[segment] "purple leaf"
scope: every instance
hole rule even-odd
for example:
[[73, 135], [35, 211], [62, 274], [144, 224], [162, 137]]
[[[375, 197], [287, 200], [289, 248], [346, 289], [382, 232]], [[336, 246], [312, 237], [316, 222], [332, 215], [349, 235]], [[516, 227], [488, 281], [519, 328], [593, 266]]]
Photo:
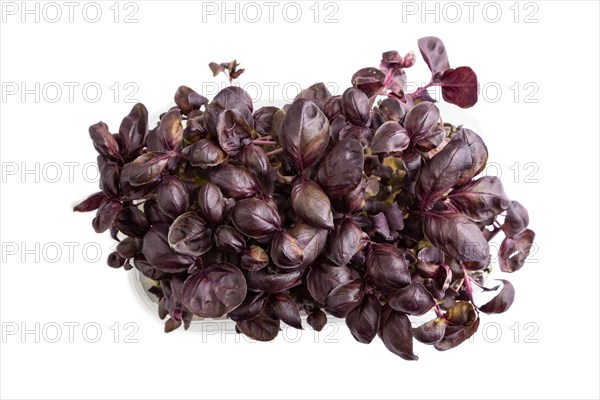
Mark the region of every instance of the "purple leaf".
[[416, 194], [422, 201], [424, 207], [430, 206], [448, 190], [453, 187], [465, 185], [476, 175], [482, 171], [487, 161], [487, 148], [479, 136], [475, 133], [462, 127], [447, 145], [428, 162], [422, 167], [416, 188]]
[[222, 250], [226, 252], [231, 253], [238, 254], [242, 252], [246, 249], [246, 245], [244, 237], [241, 233], [234, 228], [230, 226], [224, 225], [220, 225], [216, 230], [214, 236], [214, 242], [217, 247]]
[[528, 227], [529, 223], [529, 216], [526, 208], [516, 201], [512, 201], [507, 211], [506, 217], [502, 226], [502, 230], [503, 230], [507, 237], [513, 237], [524, 231]]
[[443, 339], [435, 344], [435, 348], [440, 351], [443, 351], [451, 349], [459, 345], [471, 337], [477, 330], [479, 326], [480, 320], [478, 317], [471, 325], [462, 328], [453, 334], [449, 336], [446, 335]]
[[331, 96], [331, 94], [324, 83], [320, 82], [312, 85], [308, 88], [301, 91], [294, 99], [294, 101], [301, 98], [309, 100], [313, 102], [322, 110], [324, 105]]
[[445, 334], [446, 330], [447, 323], [444, 319], [440, 318], [436, 318], [423, 324], [416, 328], [412, 328], [413, 337], [420, 342], [427, 344], [434, 344], [442, 340]]
[[226, 67], [222, 64], [212, 62], [209, 63], [209, 69], [210, 67], [212, 74], [213, 72], [213, 77], [216, 77], [220, 73], [225, 71], [226, 69]]
[[102, 204], [97, 210], [96, 215], [92, 222], [93, 227], [96, 233], [101, 233], [109, 229], [114, 219], [117, 214], [122, 208], [122, 203], [115, 200]]
[[267, 303], [268, 297], [266, 293], [260, 293], [248, 292], [243, 302], [236, 308], [228, 313], [227, 316], [234, 321], [239, 321], [248, 320], [253, 318], [261, 314]]
[[457, 260], [464, 261], [486, 261], [489, 257], [489, 246], [487, 241], [481, 232], [480, 228], [464, 216], [457, 214], [438, 214], [430, 213], [424, 217], [423, 230], [426, 238], [435, 246], [443, 250], [445, 254]]
[[369, 99], [363, 91], [354, 87], [352, 87], [345, 90], [341, 99], [342, 113], [350, 123], [359, 126], [363, 126], [367, 124], [369, 119], [370, 113]]
[[188, 277], [183, 285], [182, 292], [182, 303], [193, 313], [198, 316], [206, 318], [213, 318], [220, 317], [233, 310], [242, 303], [246, 295], [247, 288], [245, 278], [238, 268], [228, 263], [222, 263], [213, 265], [205, 269], [200, 270]]
[[324, 153], [329, 141], [329, 123], [327, 118], [317, 106], [316, 104], [309, 100], [301, 98], [294, 101], [292, 105], [286, 113], [282, 123], [281, 130], [279, 137], [280, 144], [289, 158], [300, 171], [307, 169], [320, 160]]
[[383, 291], [391, 291], [409, 285], [411, 281], [410, 274], [408, 270], [408, 263], [398, 248], [390, 244], [384, 244], [374, 243], [369, 246], [367, 257], [367, 268], [366, 275], [374, 286]]
[[446, 137], [446, 131], [437, 125], [428, 135], [421, 138], [414, 145], [415, 149], [420, 152], [426, 153], [436, 148], [441, 145]]
[[222, 164], [212, 170], [209, 176], [210, 182], [218, 186], [226, 196], [236, 198], [247, 198], [256, 194], [258, 190], [258, 184], [255, 178], [247, 169], [229, 164]]
[[477, 222], [486, 221], [494, 217], [510, 207], [511, 202], [505, 194], [503, 186], [499, 178], [491, 176], [485, 176], [452, 191], [448, 196], [449, 201], [456, 209], [464, 214], [472, 220]]
[[382, 101], [379, 105], [379, 110], [381, 114], [385, 121], [394, 121], [400, 123], [408, 112], [409, 108], [406, 104], [394, 98], [388, 97]]
[[120, 159], [120, 151], [118, 143], [108, 129], [108, 127], [104, 122], [99, 122], [89, 127], [89, 134], [93, 142], [95, 148], [99, 154], [110, 158], [111, 159], [116, 160]]
[[135, 257], [133, 261], [133, 266], [137, 269], [146, 277], [153, 280], [158, 281], [166, 278], [166, 274], [163, 272], [157, 269], [148, 262], [145, 257], [143, 253], [138, 253]]
[[388, 306], [384, 306], [382, 311], [379, 335], [385, 346], [388, 350], [406, 360], [418, 360], [418, 358], [413, 352], [413, 340], [410, 321], [406, 315], [400, 312], [394, 310]]
[[360, 183], [351, 191], [345, 194], [340, 198], [331, 198], [335, 209], [340, 212], [346, 214], [351, 215], [359, 211], [363, 208], [365, 204], [364, 199], [364, 194], [366, 186], [366, 183], [363, 178]]
[[345, 139], [336, 144], [336, 145], [320, 164], [317, 176], [318, 181], [327, 195], [331, 197], [339, 197], [350, 192], [358, 186], [362, 178], [364, 158], [362, 145], [356, 140], [352, 139]]
[[98, 166], [100, 173], [100, 189], [108, 196], [112, 198], [118, 198], [120, 191], [120, 170], [119, 165], [115, 162], [109, 160], [105, 157], [99, 155], [97, 159], [98, 159]]
[[379, 234], [384, 240], [389, 241], [393, 239], [391, 235], [390, 229], [385, 213], [381, 212], [368, 218], [371, 220], [373, 232]]
[[398, 206], [399, 205], [395, 202], [385, 209], [384, 213], [388, 222], [390, 229], [399, 231], [404, 228], [404, 215]]
[[78, 212], [86, 212], [93, 211], [97, 209], [104, 204], [110, 201], [110, 198], [105, 195], [103, 192], [98, 192], [92, 195], [91, 195], [80, 203], [73, 207], [73, 211]]
[[268, 255], [265, 250], [260, 247], [255, 245], [252, 245], [246, 249], [242, 252], [241, 259], [241, 267], [249, 271], [257, 271], [267, 266], [269, 261]]
[[180, 109], [183, 114], [188, 114], [192, 111], [200, 109], [200, 107], [208, 103], [208, 99], [202, 96], [190, 88], [186, 86], [180, 86], [177, 90], [174, 99], [175, 102]]
[[443, 252], [438, 248], [434, 246], [430, 246], [420, 250], [417, 256], [420, 261], [427, 263], [443, 263], [445, 258]]
[[326, 298], [333, 289], [345, 283], [349, 282], [352, 278], [352, 274], [349, 268], [345, 266], [340, 266], [340, 267], [324, 264], [322, 265], [313, 265], [310, 270], [307, 276], [306, 281], [307, 288], [314, 299], [321, 304], [325, 304]]
[[307, 319], [307, 323], [316, 331], [321, 331], [326, 324], [327, 322], [327, 316], [322, 310], [318, 309], [308, 315]]
[[268, 268], [264, 268], [257, 271], [248, 272], [247, 276], [248, 288], [255, 291], [262, 291], [272, 293], [282, 292], [298, 285], [301, 284], [301, 277], [304, 272], [304, 269], [295, 269], [288, 273], [280, 274], [270, 272]]
[[301, 178], [295, 180], [292, 186], [291, 197], [292, 206], [297, 215], [303, 220], [309, 224], [322, 229], [334, 229], [333, 217], [331, 209], [331, 205], [329, 199], [318, 184], [310, 180]]
[[197, 142], [185, 148], [183, 152], [189, 159], [189, 163], [193, 166], [204, 168], [216, 166], [226, 161], [227, 155], [217, 144], [210, 140], [206, 139], [202, 139]]
[[394, 121], [388, 121], [379, 127], [376, 132], [371, 143], [371, 149], [374, 154], [381, 153], [399, 152], [404, 150], [408, 147], [410, 140], [406, 130], [398, 123]]
[[137, 243], [135, 239], [131, 237], [127, 237], [120, 242], [117, 246], [116, 251], [121, 257], [128, 259], [132, 258], [136, 255], [138, 251], [138, 247]]
[[317, 228], [301, 222], [295, 224], [293, 228], [289, 232], [297, 241], [303, 252], [303, 259], [302, 266], [305, 267], [310, 266], [321, 254], [325, 248], [327, 242], [328, 232], [327, 230]]
[[395, 291], [389, 296], [389, 305], [395, 310], [411, 315], [422, 315], [433, 308], [436, 303], [434, 299], [421, 283], [416, 282]]
[[450, 68], [447, 54], [442, 40], [436, 37], [431, 36], [429, 37], [424, 37], [419, 39], [418, 42], [419, 49], [422, 55], [424, 60], [427, 64], [433, 76]]
[[503, 284], [501, 291], [490, 301], [479, 308], [479, 310], [485, 313], [489, 314], [493, 314], [502, 313], [508, 310], [511, 306], [514, 300], [515, 295], [515, 291], [513, 285], [509, 281], [500, 279]]
[[165, 169], [171, 157], [169, 154], [153, 152], [148, 152], [138, 157], [134, 160], [124, 165], [121, 175], [121, 178], [134, 186], [140, 186], [159, 181], [161, 175]]
[[445, 296], [453, 277], [452, 271], [446, 264], [438, 265], [419, 262], [417, 265], [417, 269], [421, 274], [426, 276], [427, 278], [423, 280], [423, 285], [427, 290], [435, 299], [440, 300]]
[[185, 255], [176, 253], [171, 249], [167, 238], [169, 228], [164, 225], [159, 225], [151, 228], [145, 235], [143, 239], [142, 252], [153, 267], [163, 272], [176, 273], [185, 271], [194, 263], [193, 259]]
[[181, 120], [181, 112], [177, 109], [172, 109], [164, 115], [160, 121], [157, 133], [159, 141], [164, 147], [164, 150], [176, 150], [181, 144], [183, 137], [183, 128]]
[[512, 237], [506, 237], [501, 244], [498, 255], [500, 268], [504, 272], [514, 272], [518, 270], [523, 266], [526, 259], [528, 257], [535, 238], [535, 233], [531, 230], [528, 229]]
[[346, 323], [354, 338], [361, 343], [369, 344], [378, 333], [381, 315], [381, 305], [378, 299], [372, 294], [366, 294], [360, 304], [349, 312], [346, 318]]
[[436, 105], [430, 102], [425, 101], [418, 104], [409, 111], [405, 119], [404, 126], [410, 137], [412, 142], [417, 142], [430, 135], [437, 126], [440, 119], [440, 115], [439, 110]]
[[246, 141], [250, 141], [252, 128], [249, 126], [244, 117], [238, 110], [226, 110], [219, 114], [217, 122], [217, 133], [220, 146], [228, 155], [233, 156], [237, 155]]
[[268, 157], [263, 149], [256, 145], [250, 144], [243, 147], [238, 156], [239, 161], [245, 165], [251, 172], [259, 176], [264, 176], [270, 173], [272, 168]]
[[478, 87], [477, 76], [471, 68], [463, 66], [455, 69], [448, 69], [442, 73], [440, 79], [442, 90], [442, 96], [445, 101], [456, 105], [462, 108], [469, 108], [476, 104], [478, 97]]
[[188, 212], [178, 217], [171, 225], [168, 232], [168, 242], [171, 248], [176, 252], [195, 258], [207, 252], [212, 246], [211, 238], [212, 232], [210, 228], [201, 216], [195, 212]]
[[353, 139], [358, 141], [363, 148], [369, 147], [373, 137], [373, 130], [369, 128], [364, 126], [347, 125], [341, 129], [338, 134], [338, 140], [341, 141], [345, 139]]
[[225, 204], [223, 196], [220, 189], [215, 185], [211, 183], [207, 183], [199, 189], [198, 198], [198, 210], [207, 221], [213, 224], [220, 224], [223, 220]]
[[334, 120], [336, 117], [342, 113], [342, 109], [341, 96], [337, 95], [338, 96], [333, 96], [327, 99], [323, 105], [322, 110], [327, 117], [330, 122]]
[[145, 214], [137, 206], [123, 207], [116, 215], [113, 222], [116, 228], [125, 235], [141, 239], [150, 228], [150, 224], [147, 219]]
[[161, 212], [174, 219], [186, 211], [189, 205], [189, 197], [188, 192], [183, 182], [178, 178], [174, 176], [165, 176], [156, 189], [156, 199]]
[[342, 284], [330, 291], [325, 300], [325, 306], [328, 312], [339, 318], [345, 318], [347, 314], [361, 302], [364, 294], [364, 285], [362, 279], [355, 279]]
[[123, 145], [123, 151], [125, 158], [129, 159], [138, 156], [145, 143], [148, 125], [148, 112], [146, 108], [143, 104], [137, 103], [139, 104], [134, 105], [129, 115], [123, 119], [119, 129], [119, 136]]
[[355, 222], [350, 219], [346, 218], [337, 223], [335, 230], [330, 235], [327, 248], [325, 252], [326, 257], [337, 265], [346, 265], [354, 255], [359, 251], [360, 251], [364, 244], [362, 243], [363, 233], [360, 227]]
[[337, 115], [332, 121], [330, 127], [330, 137], [336, 142], [340, 141], [339, 136], [340, 132], [346, 128], [348, 126], [350, 126], [343, 115]]
[[[466, 301], [458, 301], [453, 306], [449, 308], [444, 317], [449, 324], [456, 326], [470, 326], [476, 320], [478, 316], [476, 311], [474, 307], [470, 302]], [[456, 330], [447, 330], [447, 337], [451, 335]]]
[[353, 86], [363, 91], [367, 96], [367, 97], [371, 98], [381, 92], [384, 87], [385, 74], [380, 70], [376, 68], [368, 67], [359, 70], [352, 76], [351, 81]]
[[262, 200], [254, 198], [238, 201], [231, 211], [231, 218], [234, 225], [240, 232], [247, 236], [257, 238], [266, 236], [281, 228], [281, 220], [277, 211], [274, 206]]
[[155, 200], [147, 200], [143, 206], [144, 212], [148, 221], [152, 225], [165, 224], [169, 224], [172, 222], [172, 218], [169, 217], [162, 213]]
[[269, 310], [272, 317], [281, 321], [297, 329], [303, 329], [298, 306], [288, 295], [281, 293], [272, 294], [269, 300]]
[[407, 171], [408, 179], [409, 177], [410, 182], [414, 182], [418, 176], [421, 167], [422, 159], [421, 155], [414, 151], [406, 151], [402, 156], [402, 161], [404, 166]]
[[255, 130], [262, 135], [267, 135], [271, 134], [274, 114], [279, 110], [279, 108], [270, 106], [265, 106], [267, 107], [262, 107], [254, 112], [253, 117], [255, 126]]
[[233, 86], [228, 86], [217, 93], [213, 99], [211, 105], [221, 110], [234, 109], [243, 113], [247, 110], [250, 114], [250, 118], [253, 110], [253, 104], [252, 99], [248, 93], [245, 90], [238, 86], [232, 85]]
[[297, 240], [286, 231], [282, 230], [276, 234], [271, 244], [271, 252], [270, 250], [271, 259], [275, 265], [281, 268], [288, 269], [299, 267], [303, 262], [304, 254]]
[[280, 321], [263, 315], [258, 316], [249, 320], [237, 322], [237, 329], [244, 334], [252, 339], [259, 341], [269, 341], [275, 339], [279, 332], [280, 328]]

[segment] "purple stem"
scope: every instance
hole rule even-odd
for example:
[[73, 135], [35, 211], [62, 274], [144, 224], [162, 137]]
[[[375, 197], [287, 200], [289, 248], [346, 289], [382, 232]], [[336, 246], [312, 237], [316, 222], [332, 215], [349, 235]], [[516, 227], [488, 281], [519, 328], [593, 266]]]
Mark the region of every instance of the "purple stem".
[[502, 227], [494, 227], [494, 228], [489, 235], [488, 242], [491, 240], [500, 232], [501, 228]]
[[383, 92], [387, 91], [389, 85], [392, 81], [395, 70], [394, 68], [390, 68], [387, 72], [383, 83], [384, 85]]
[[464, 266], [462, 268], [465, 276], [465, 280], [464, 280], [467, 292], [472, 303], [473, 303], [473, 293], [471, 284], [470, 280], [471, 278]]
[[168, 154], [172, 157], [178, 157], [183, 159], [187, 161], [190, 161], [190, 158], [186, 155], [180, 152], [174, 151], [172, 151]]
[[268, 152], [265, 154], [269, 157], [280, 153], [283, 152], [283, 148], [279, 148], [270, 152]]
[[252, 143], [256, 145], [275, 145], [278, 143], [274, 141], [258, 140], [254, 140]]
[[435, 83], [431, 81], [426, 86], [418, 88], [415, 92], [411, 93], [410, 96], [414, 98], [415, 97], [419, 95], [425, 90], [430, 87], [435, 85]]

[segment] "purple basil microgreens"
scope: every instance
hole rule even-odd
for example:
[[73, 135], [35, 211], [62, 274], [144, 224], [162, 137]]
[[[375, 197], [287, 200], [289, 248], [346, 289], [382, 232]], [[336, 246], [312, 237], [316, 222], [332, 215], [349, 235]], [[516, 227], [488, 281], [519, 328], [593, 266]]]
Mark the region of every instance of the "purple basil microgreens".
[[[329, 315], [344, 319], [355, 340], [367, 344], [379, 336], [388, 350], [405, 359], [414, 361], [413, 339], [446, 351], [469, 339], [478, 329], [481, 313], [493, 314], [507, 311], [514, 301], [515, 289], [507, 280], [488, 288], [482, 278], [492, 259], [490, 240], [501, 232], [505, 235], [497, 254], [501, 271], [511, 273], [523, 267], [536, 234], [528, 228], [529, 214], [519, 202], [509, 199], [498, 177], [477, 177], [485, 167], [489, 152], [481, 137], [470, 129], [443, 124], [439, 109], [426, 88], [440, 85], [443, 99], [465, 109], [477, 102], [477, 77], [470, 67], [451, 68], [444, 44], [435, 36], [419, 39], [418, 48], [431, 73], [431, 82], [412, 93], [406, 93], [406, 69], [417, 63], [415, 52], [402, 56], [396, 50], [383, 53], [379, 68], [362, 68], [351, 77], [352, 86], [333, 96], [322, 82], [303, 89], [291, 104], [255, 108], [250, 95], [234, 84], [220, 91], [211, 101], [187, 86], [178, 87], [174, 97], [176, 106], [166, 111], [155, 128], [148, 126], [148, 112], [142, 104], [135, 104], [114, 135], [103, 121], [89, 127], [100, 173], [100, 190], [74, 207], [74, 212], [96, 211], [92, 224], [97, 233], [108, 231], [119, 243], [106, 262], [112, 268], [136, 269], [155, 284], [148, 291], [158, 298], [160, 319], [166, 319], [165, 332], [189, 327], [193, 317], [230, 319], [236, 322], [236, 330], [256, 340], [269, 341], [277, 336], [283, 323], [295, 328], [323, 329]], [[234, 62], [209, 64], [215, 76], [223, 72], [232, 83], [244, 70]], [[475, 305], [473, 289], [497, 294], [484, 305]], [[410, 317], [429, 315], [431, 320], [413, 328]]]
[[425, 94], [427, 88], [436, 85], [441, 86], [443, 99], [448, 102], [463, 108], [468, 108], [473, 106], [477, 101], [478, 93], [477, 76], [470, 67], [459, 67], [455, 69], [450, 68], [446, 51], [444, 45], [440, 39], [436, 37], [426, 37], [419, 39], [418, 43], [421, 54], [432, 72], [432, 79], [430, 83], [414, 92], [411, 96], [417, 98]]
[[209, 63], [209, 67], [213, 73], [213, 77], [218, 75], [223, 72], [229, 79], [231, 84], [233, 80], [237, 78], [246, 70], [242, 68], [238, 69], [240, 64], [235, 60], [229, 62], [221, 63], [217, 63], [213, 62]]

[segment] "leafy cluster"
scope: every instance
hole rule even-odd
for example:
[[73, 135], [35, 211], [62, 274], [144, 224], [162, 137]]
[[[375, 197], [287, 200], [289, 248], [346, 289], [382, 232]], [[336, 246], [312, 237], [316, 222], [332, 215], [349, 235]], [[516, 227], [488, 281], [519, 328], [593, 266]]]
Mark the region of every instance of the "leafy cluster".
[[[502, 230], [505, 236], [498, 255], [502, 271], [512, 272], [522, 267], [534, 239], [524, 206], [507, 198], [499, 179], [489, 176], [474, 178], [484, 170], [489, 153], [481, 138], [471, 130], [442, 123], [439, 110], [427, 93], [427, 87], [440, 84], [444, 100], [466, 108], [477, 101], [477, 77], [469, 67], [450, 68], [442, 41], [432, 37], [419, 40], [420, 52], [433, 73], [431, 83], [413, 93], [405, 93], [405, 69], [415, 64], [414, 53], [403, 57], [396, 52], [385, 52], [379, 68], [362, 68], [352, 78], [352, 87], [334, 97], [321, 82], [303, 90], [291, 104], [254, 110], [251, 97], [236, 85], [223, 89], [210, 101], [186, 86], [177, 89], [174, 107], [162, 115], [157, 126], [149, 129], [146, 107], [136, 104], [114, 135], [103, 122], [91, 126], [89, 132], [97, 151], [101, 190], [75, 207], [76, 212], [97, 210], [92, 224], [97, 233], [109, 230], [118, 245], [107, 261], [112, 268], [136, 269], [157, 283], [149, 290], [159, 298], [159, 313], [167, 332], [190, 324], [193, 317], [214, 318], [226, 316], [236, 322], [238, 331], [257, 340], [268, 341], [277, 336], [281, 322], [302, 330], [301, 314], [307, 314], [307, 323], [318, 331], [326, 324], [327, 314], [344, 319], [356, 340], [369, 344], [378, 334], [388, 349], [404, 359], [417, 359], [413, 352], [413, 338], [443, 351], [461, 344], [478, 329], [480, 312], [501, 313], [513, 304], [514, 287], [504, 279], [497, 296], [483, 306], [474, 305], [473, 290], [497, 291], [500, 287], [485, 288], [483, 278], [490, 265], [489, 240]], [[229, 78], [240, 73], [235, 62], [210, 65], [215, 73], [228, 72]], [[433, 310], [435, 318], [414, 329], [408, 316], [422, 315]]]

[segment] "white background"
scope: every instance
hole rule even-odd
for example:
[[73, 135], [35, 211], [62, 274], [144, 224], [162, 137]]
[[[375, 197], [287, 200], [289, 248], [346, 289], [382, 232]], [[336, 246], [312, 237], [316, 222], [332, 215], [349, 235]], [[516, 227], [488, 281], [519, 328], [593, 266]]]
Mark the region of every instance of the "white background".
[[[21, 2], [2, 2], [0, 81], [1, 80], [1, 398], [598, 398], [598, 91], [599, 5], [596, 1], [476, 3], [472, 16], [465, 2], [337, 2], [316, 4], [320, 11], [316, 24], [313, 2], [299, 3], [303, 16], [295, 23], [293, 9], [275, 8], [271, 24], [266, 4], [258, 2], [263, 18], [254, 24], [255, 8], [239, 6], [239, 23], [229, 14], [221, 24], [221, 1], [203, 11], [215, 10], [218, 14], [203, 13], [202, 2], [137, 1], [130, 5], [98, 2], [102, 14], [98, 23], [86, 2], [79, 2], [69, 22], [68, 6], [56, 2], [63, 16], [56, 22], [56, 8], [39, 1], [36, 13], [23, 15]], [[103, 119], [114, 132], [131, 107], [131, 97], [145, 103], [152, 112], [170, 106], [174, 92], [181, 83], [200, 90], [214, 88], [202, 82], [225, 84], [222, 77], [213, 79], [207, 64], [236, 58], [248, 69], [239, 82], [254, 88], [254, 98], [262, 103], [269, 102], [269, 85], [277, 99], [294, 97], [296, 85], [307, 86], [317, 81], [336, 83], [341, 93], [359, 67], [378, 65], [382, 51], [397, 49], [402, 53], [417, 49], [417, 38], [431, 34], [444, 39], [452, 66], [471, 65], [487, 90], [465, 118], [476, 118], [507, 193], [527, 206], [536, 233], [537, 252], [525, 268], [509, 277], [518, 291], [513, 307], [504, 315], [482, 317], [482, 326], [473, 341], [443, 354], [415, 342], [419, 362], [406, 362], [388, 352], [377, 338], [370, 346], [357, 344], [344, 326], [330, 326], [318, 336], [307, 328], [296, 342], [292, 330], [272, 343], [250, 343], [233, 335], [199, 331], [162, 333], [162, 323], [137, 296], [124, 270], [112, 270], [104, 265], [112, 243], [108, 234], [96, 235], [90, 226], [94, 214], [74, 214], [70, 207], [98, 188], [85, 164], [96, 160], [87, 131], [88, 126]], [[410, 81], [426, 82], [429, 72], [421, 58], [407, 73]], [[93, 262], [95, 249], [101, 248], [101, 260]], [[100, 327], [101, 335], [96, 343], [89, 343]], [[123, 23], [127, 14], [138, 23]], [[329, 12], [336, 23], [324, 23]], [[33, 89], [23, 99], [22, 89]], [[75, 323], [70, 339], [68, 324]]]

